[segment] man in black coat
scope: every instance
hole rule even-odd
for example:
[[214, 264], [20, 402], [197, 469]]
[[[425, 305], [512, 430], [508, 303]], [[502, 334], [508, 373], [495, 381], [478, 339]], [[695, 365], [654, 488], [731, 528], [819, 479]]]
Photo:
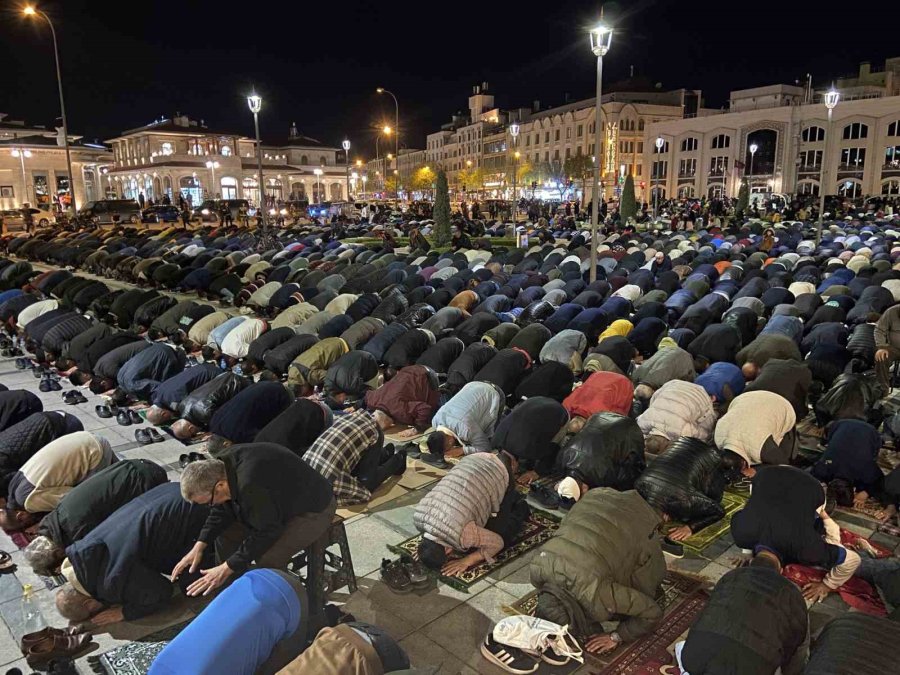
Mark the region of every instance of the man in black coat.
[[725, 513], [721, 500], [727, 481], [720, 454], [716, 448], [693, 438], [680, 437], [665, 452], [654, 460], [635, 481], [634, 487], [649, 504], [663, 514], [664, 518], [682, 523], [682, 525], [669, 532], [668, 537], [676, 541], [681, 541], [724, 517]]
[[524, 350], [517, 348], [508, 348], [502, 350], [475, 374], [474, 380], [492, 383], [504, 392], [507, 398], [511, 397], [522, 380], [530, 371], [532, 364], [532, 359]]
[[725, 672], [734, 675], [757, 675], [761, 673], [773, 673], [780, 668], [781, 675], [800, 675], [808, 658], [809, 640], [808, 619], [805, 601], [798, 587], [781, 575], [781, 565], [776, 555], [762, 551], [745, 567], [730, 571], [718, 581], [706, 605], [690, 630], [686, 641], [675, 646], [681, 669], [693, 675], [718, 675]]
[[56, 607], [63, 617], [75, 622], [90, 621], [96, 627], [124, 620], [131, 621], [148, 615], [164, 607], [172, 599], [172, 583], [162, 575], [170, 573], [182, 551], [196, 541], [210, 512], [207, 506], [188, 502], [182, 499], [178, 483], [164, 483], [132, 500], [120, 508], [84, 538], [68, 547], [61, 569], [68, 582], [56, 595]]
[[66, 494], [55, 509], [41, 521], [37, 537], [25, 548], [24, 555], [37, 574], [49, 576], [55, 572], [66, 556], [65, 549], [83, 538], [122, 506], [155, 487], [169, 481], [165, 469], [152, 461], [143, 459], [122, 460], [98, 472]]
[[[126, 362], [144, 350], [150, 348], [153, 344], [143, 339], [135, 341], [130, 341], [106, 353], [96, 361], [92, 375], [88, 378], [87, 374], [75, 373], [70, 377], [70, 381], [77, 386], [89, 382], [91, 391], [96, 394], [101, 394], [115, 388], [119, 371]], [[80, 378], [75, 375], [82, 375]]]
[[746, 387], [745, 391], [767, 391], [778, 394], [790, 402], [795, 412], [797, 421], [804, 419], [810, 413], [807, 399], [812, 380], [812, 373], [806, 363], [787, 359], [770, 359], [760, 370], [756, 378]]
[[149, 348], [144, 350], [122, 365], [117, 374], [118, 391], [141, 400], [150, 400], [155, 390], [162, 382], [183, 371], [186, 363], [186, 356], [183, 350], [166, 343], [157, 342], [152, 344]]
[[185, 369], [160, 383], [153, 393], [151, 400], [152, 406], [147, 412], [147, 419], [150, 423], [158, 425], [165, 423], [175, 416], [178, 406], [190, 393], [219, 376], [223, 372], [217, 364], [207, 362]]
[[67, 371], [81, 363], [83, 363], [91, 346], [109, 336], [113, 333], [113, 329], [105, 323], [98, 322], [90, 328], [84, 331], [69, 341], [68, 346], [62, 358], [57, 359], [56, 366], [61, 371]]
[[188, 595], [205, 594], [222, 585], [230, 576], [243, 574], [254, 560], [259, 567], [285, 568], [292, 557], [315, 541], [330, 527], [336, 508], [336, 502], [330, 482], [289, 450], [276, 444], [256, 442], [232, 446], [221, 455], [221, 459], [197, 461], [188, 465], [181, 478], [181, 490], [185, 499], [197, 504], [214, 506], [194, 545], [172, 570], [172, 578], [177, 579], [184, 571], [197, 572], [209, 544], [215, 544], [217, 567], [201, 570], [202, 577], [187, 587]]
[[451, 364], [447, 371], [446, 390], [450, 395], [454, 394], [464, 387], [467, 383], [473, 381], [476, 374], [498, 354], [497, 349], [490, 345], [482, 342], [476, 342], [466, 346], [463, 352]]

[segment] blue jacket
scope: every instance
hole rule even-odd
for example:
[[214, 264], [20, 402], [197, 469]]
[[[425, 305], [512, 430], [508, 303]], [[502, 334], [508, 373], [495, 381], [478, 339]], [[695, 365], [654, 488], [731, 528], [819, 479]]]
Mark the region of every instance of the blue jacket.
[[746, 383], [740, 368], [734, 364], [725, 362], [712, 363], [694, 382], [702, 387], [711, 396], [716, 396], [718, 402], [724, 401], [725, 397], [724, 385], [729, 385], [733, 396], [737, 396], [743, 392]]

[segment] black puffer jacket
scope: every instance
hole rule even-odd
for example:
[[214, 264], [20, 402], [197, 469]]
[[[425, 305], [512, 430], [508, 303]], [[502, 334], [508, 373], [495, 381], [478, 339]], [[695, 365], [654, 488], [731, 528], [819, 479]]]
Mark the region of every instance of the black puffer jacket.
[[295, 358], [317, 343], [319, 340], [317, 336], [308, 334], [294, 335], [288, 340], [269, 350], [264, 355], [263, 360], [267, 369], [278, 375], [284, 375]]
[[897, 675], [900, 671], [896, 655], [896, 647], [900, 642], [900, 623], [887, 619], [860, 613], [846, 613], [828, 623], [820, 634], [811, 653], [804, 675], [826, 675], [862, 673], [877, 673], [881, 675]]
[[558, 455], [557, 466], [562, 473], [585, 483], [591, 488], [608, 487], [621, 491], [632, 489], [637, 478], [646, 467], [643, 435], [634, 419], [610, 412], [601, 412], [591, 416], [583, 428], [563, 446]]
[[351, 317], [355, 322], [370, 315], [373, 310], [380, 304], [381, 300], [377, 294], [371, 293], [365, 293], [357, 298], [347, 309], [345, 313]]
[[249, 385], [251, 381], [231, 372], [226, 372], [191, 392], [181, 403], [178, 407], [178, 412], [180, 416], [198, 427], [206, 429], [215, 411]]
[[361, 347], [365, 351], [371, 353], [379, 363], [383, 363], [386, 353], [391, 347], [408, 329], [404, 324], [394, 322], [388, 325], [369, 340]]
[[716, 448], [693, 438], [681, 437], [673, 443], [667, 451], [655, 459], [635, 481], [635, 488], [650, 505], [668, 515], [674, 520], [689, 525], [694, 533], [721, 519], [725, 513], [720, 501], [727, 482], [722, 466], [721, 455]]
[[54, 412], [35, 412], [0, 433], [0, 493], [6, 494], [10, 477], [36, 453], [47, 444], [65, 434], [83, 430], [82, 423], [75, 417], [66, 413]]
[[853, 418], [865, 420], [877, 425], [883, 413], [875, 405], [886, 393], [883, 388], [873, 376], [864, 374], [846, 373], [838, 377], [828, 391], [820, 398], [815, 407], [815, 413], [819, 426], [824, 426], [829, 422], [838, 418]]
[[397, 316], [403, 313], [408, 308], [408, 302], [404, 296], [398, 292], [392, 292], [371, 312], [370, 316], [381, 319], [387, 323], [393, 322]]
[[462, 340], [464, 344], [469, 345], [480, 340], [483, 335], [491, 329], [499, 325], [500, 321], [495, 315], [483, 312], [479, 312], [466, 319], [457, 325], [453, 335]]
[[378, 375], [378, 364], [374, 357], [368, 352], [360, 350], [347, 352], [328, 368], [325, 378], [325, 391], [330, 394], [344, 393], [353, 398], [359, 398], [368, 390], [366, 383]]
[[519, 326], [528, 326], [536, 323], [540, 324], [551, 316], [556, 311], [557, 306], [548, 301], [542, 300], [538, 300], [529, 304], [520, 315], [518, 319]]
[[413, 305], [396, 317], [396, 321], [405, 325], [411, 329], [420, 326], [435, 314], [435, 309], [426, 303], [418, 303]]
[[475, 375], [498, 354], [497, 350], [491, 346], [480, 342], [476, 342], [467, 346], [462, 353], [450, 366], [447, 372], [446, 390], [452, 394], [456, 393], [469, 382], [475, 379]]
[[81, 334], [90, 329], [93, 325], [92, 321], [79, 314], [76, 314], [56, 324], [45, 334], [41, 344], [42, 351], [46, 353], [52, 353], [56, 358], [64, 353], [69, 342]]
[[247, 357], [255, 359], [259, 361], [264, 361], [265, 356], [268, 352], [296, 336], [292, 328], [288, 327], [281, 327], [273, 330], [267, 331], [252, 341], [248, 348]]
[[135, 312], [134, 317], [134, 326], [140, 329], [146, 329], [150, 327], [155, 320], [167, 311], [175, 306], [177, 302], [173, 297], [166, 295], [160, 295], [149, 300], [138, 307]]
[[435, 342], [434, 336], [429, 331], [422, 329], [412, 328], [399, 337], [386, 352], [383, 359], [385, 364], [394, 368], [398, 369], [415, 364], [416, 360]]
[[93, 326], [72, 339], [69, 343], [64, 356], [77, 364], [85, 358], [90, 347], [101, 340], [110, 336], [114, 330], [105, 323], [98, 323]]
[[532, 361], [525, 351], [518, 349], [508, 348], [501, 351], [480, 370], [476, 373], [474, 379], [478, 381], [488, 382], [493, 384], [503, 391], [505, 396], [509, 397], [513, 395], [521, 380], [531, 371]]

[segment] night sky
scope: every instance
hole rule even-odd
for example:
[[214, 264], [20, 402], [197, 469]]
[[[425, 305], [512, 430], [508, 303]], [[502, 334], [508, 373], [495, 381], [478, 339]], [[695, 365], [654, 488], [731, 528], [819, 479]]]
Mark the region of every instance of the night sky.
[[[562, 104], [565, 91], [574, 99], [593, 96], [595, 66], [585, 30], [598, 19], [600, 4], [559, 0], [548, 2], [470, 4], [418, 2], [209, 2], [60, 0], [40, 5], [55, 20], [62, 56], [70, 130], [89, 139], [109, 137], [179, 111], [212, 127], [252, 135], [252, 120], [244, 97], [254, 86], [265, 99], [260, 119], [264, 140], [284, 140], [293, 121], [303, 133], [335, 146], [347, 135], [354, 144], [353, 156], [374, 154], [375, 127], [394, 121], [391, 97], [376, 95], [375, 88], [382, 85], [399, 96], [404, 146], [424, 148], [426, 133], [436, 130], [454, 111], [465, 109], [472, 85], [488, 80], [500, 107], [529, 107], [535, 98], [545, 106]], [[802, 80], [808, 71], [819, 85], [837, 75], [855, 73], [861, 60], [879, 67], [885, 57], [900, 56], [900, 45], [894, 35], [899, 11], [883, 0], [860, 0], [850, 3], [779, 1], [637, 0], [604, 3], [605, 17], [616, 29], [610, 54], [605, 58], [604, 82], [608, 87], [634, 73], [666, 88], [702, 88], [707, 106], [721, 107], [731, 89]], [[59, 112], [50, 34], [46, 24], [21, 16], [15, 3], [0, 5], [0, 110], [16, 118], [50, 125]]]

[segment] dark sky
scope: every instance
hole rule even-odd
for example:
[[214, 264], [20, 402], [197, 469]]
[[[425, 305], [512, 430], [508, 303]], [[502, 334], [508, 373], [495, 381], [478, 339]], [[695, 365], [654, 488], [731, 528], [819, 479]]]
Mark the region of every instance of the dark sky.
[[[473, 4], [344, 0], [340, 2], [229, 2], [152, 0], [134, 3], [99, 0], [59, 0], [41, 5], [55, 20], [61, 49], [70, 129], [89, 138], [106, 138], [179, 110], [214, 127], [252, 135], [252, 121], [244, 96], [254, 86], [264, 98], [261, 126], [264, 139], [284, 138], [293, 120], [303, 133], [337, 146], [346, 135], [367, 157], [374, 153], [374, 128], [385, 121], [393, 124], [393, 102], [373, 90], [381, 85], [395, 92], [399, 98], [404, 145], [423, 148], [427, 132], [436, 130], [456, 110], [464, 108], [472, 85], [487, 80], [501, 107], [529, 106], [537, 98], [545, 105], [562, 103], [565, 91], [577, 98], [593, 95], [595, 67], [585, 30], [597, 19], [600, 4], [572, 1]], [[781, 1], [638, 0], [604, 3], [607, 21], [616, 27], [611, 53], [604, 60], [606, 84], [625, 78], [633, 64], [635, 72], [669, 88], [702, 88], [708, 106], [721, 107], [731, 89], [794, 81], [810, 71], [816, 82], [855, 72], [861, 60], [880, 65], [885, 57], [900, 56], [900, 43], [894, 38], [900, 12], [890, 0], [857, 0], [852, 3]], [[58, 107], [50, 34], [44, 23], [22, 18], [15, 2], [0, 5], [0, 110], [14, 117], [51, 125]]]

